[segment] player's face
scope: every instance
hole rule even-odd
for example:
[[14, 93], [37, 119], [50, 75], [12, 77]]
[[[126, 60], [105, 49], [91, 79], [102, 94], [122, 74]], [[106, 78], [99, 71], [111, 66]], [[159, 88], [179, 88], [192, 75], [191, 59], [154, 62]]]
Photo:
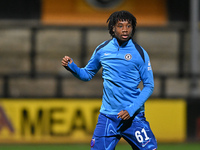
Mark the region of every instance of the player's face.
[[121, 43], [127, 41], [131, 38], [133, 27], [132, 29], [132, 25], [130, 21], [126, 20], [119, 20], [113, 28], [113, 32], [114, 32], [116, 38], [118, 39], [119, 43]]

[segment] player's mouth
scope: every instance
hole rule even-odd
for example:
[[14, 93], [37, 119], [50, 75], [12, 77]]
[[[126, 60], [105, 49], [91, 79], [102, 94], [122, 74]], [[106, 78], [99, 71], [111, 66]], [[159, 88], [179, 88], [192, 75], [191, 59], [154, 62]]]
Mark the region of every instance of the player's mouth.
[[126, 39], [130, 36], [127, 35], [123, 35], [121, 37], [124, 39]]

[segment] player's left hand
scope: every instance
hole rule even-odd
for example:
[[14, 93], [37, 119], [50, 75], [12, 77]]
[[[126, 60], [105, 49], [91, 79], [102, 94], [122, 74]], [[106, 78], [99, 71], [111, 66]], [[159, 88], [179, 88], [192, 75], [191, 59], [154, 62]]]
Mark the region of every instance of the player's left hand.
[[126, 120], [130, 119], [130, 116], [128, 112], [129, 111], [123, 110], [118, 113], [118, 118], [121, 118], [122, 120]]

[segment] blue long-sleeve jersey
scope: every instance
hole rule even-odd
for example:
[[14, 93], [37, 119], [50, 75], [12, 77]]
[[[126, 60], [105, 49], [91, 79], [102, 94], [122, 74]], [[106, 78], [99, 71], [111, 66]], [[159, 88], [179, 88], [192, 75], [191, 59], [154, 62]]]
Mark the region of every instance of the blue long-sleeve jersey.
[[[116, 115], [122, 110], [127, 110], [130, 116], [133, 116], [135, 113], [144, 112], [144, 104], [151, 94], [152, 94], [154, 86], [153, 72], [152, 71], [149, 57], [146, 51], [140, 46], [131, 39], [120, 46], [119, 45], [116, 38], [112, 39], [104, 42], [97, 47], [88, 63], [84, 68], [80, 68], [73, 62], [68, 65], [67, 69], [72, 72], [74, 76], [82, 80], [87, 81], [91, 80], [101, 67], [103, 68], [102, 72], [103, 84], [103, 90], [102, 105], [100, 111], [105, 114]], [[141, 90], [137, 87], [142, 80], [143, 84], [143, 89]]]

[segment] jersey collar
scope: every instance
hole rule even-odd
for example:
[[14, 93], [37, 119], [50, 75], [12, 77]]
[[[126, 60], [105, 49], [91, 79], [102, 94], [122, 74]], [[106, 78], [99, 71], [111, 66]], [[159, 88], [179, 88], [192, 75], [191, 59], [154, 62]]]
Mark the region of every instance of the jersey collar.
[[113, 38], [115, 45], [117, 45], [118, 47], [125, 47], [128, 43], [130, 40], [131, 40], [133, 39], [129, 39], [129, 40], [125, 42], [120, 46], [119, 45], [117, 39], [115, 38]]

